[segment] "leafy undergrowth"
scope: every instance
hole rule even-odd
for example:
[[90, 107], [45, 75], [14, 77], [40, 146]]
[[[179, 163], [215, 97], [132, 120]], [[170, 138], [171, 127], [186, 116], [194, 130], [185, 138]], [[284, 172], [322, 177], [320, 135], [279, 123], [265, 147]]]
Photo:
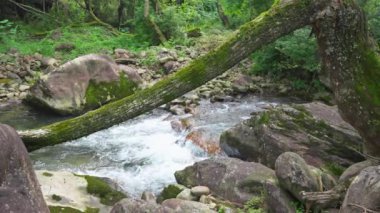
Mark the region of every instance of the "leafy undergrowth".
[[[30, 54], [39, 53], [43, 55], [57, 58], [66, 61], [85, 54], [92, 53], [110, 53], [115, 48], [124, 48], [132, 51], [136, 51], [148, 47], [149, 43], [139, 40], [139, 38], [130, 34], [113, 35], [112, 32], [105, 28], [100, 26], [93, 26], [88, 24], [74, 25], [63, 27], [50, 31], [40, 32], [39, 29], [33, 29], [33, 26], [17, 22], [16, 23], [8, 21], [6, 24], [4, 23], [4, 28], [0, 34], [0, 53], [6, 52], [13, 48], [17, 49], [21, 54]], [[60, 46], [72, 46], [68, 49], [63, 48], [57, 52], [56, 48]]]

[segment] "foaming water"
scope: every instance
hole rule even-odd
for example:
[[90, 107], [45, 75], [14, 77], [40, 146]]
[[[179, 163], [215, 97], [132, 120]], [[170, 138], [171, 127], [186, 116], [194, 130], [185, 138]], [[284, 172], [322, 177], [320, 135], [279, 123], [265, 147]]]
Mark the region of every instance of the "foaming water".
[[[143, 191], [160, 192], [164, 186], [175, 182], [174, 172], [210, 156], [191, 142], [184, 141], [188, 132], [176, 132], [171, 128], [170, 120], [175, 118], [168, 113], [160, 110], [155, 111], [137, 118], [77, 140], [54, 146], [41, 149], [31, 153], [31, 157], [34, 162], [35, 169], [58, 170], [63, 170], [81, 174], [86, 174], [110, 178], [117, 183], [132, 196], [139, 197]], [[201, 102], [198, 115], [194, 116], [194, 129], [200, 128], [205, 129], [217, 137], [225, 130], [245, 119], [249, 118], [250, 113], [281, 101], [277, 99], [269, 100], [263, 100], [251, 98], [240, 102], [210, 104], [207, 100]]]
[[157, 192], [164, 186], [174, 181], [174, 172], [205, 158], [205, 153], [200, 152], [196, 147], [191, 144], [180, 145], [177, 141], [181, 139], [183, 135], [174, 131], [171, 127], [170, 122], [164, 119], [170, 114], [164, 113], [160, 113], [160, 115], [146, 115], [138, 118], [130, 122], [126, 122], [122, 124], [77, 140], [59, 145], [42, 149], [30, 154], [35, 163], [35, 169], [60, 170], [70, 171], [82, 174], [87, 174], [111, 178], [119, 184], [124, 189], [133, 196], [140, 196], [143, 190], [147, 190]]

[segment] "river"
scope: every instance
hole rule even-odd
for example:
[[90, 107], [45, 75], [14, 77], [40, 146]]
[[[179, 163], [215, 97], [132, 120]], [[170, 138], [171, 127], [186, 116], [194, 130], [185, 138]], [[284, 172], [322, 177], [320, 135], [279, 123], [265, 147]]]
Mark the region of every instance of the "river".
[[[174, 172], [182, 169], [196, 162], [212, 156], [191, 142], [186, 140], [187, 131], [177, 132], [171, 127], [171, 121], [179, 118], [163, 110], [155, 110], [151, 112], [107, 129], [76, 140], [38, 150], [30, 153], [34, 166], [36, 170], [49, 170], [54, 171], [61, 170], [110, 178], [117, 183], [132, 196], [139, 197], [143, 191], [151, 191], [158, 194], [166, 184], [175, 183]], [[248, 97], [236, 102], [212, 104], [208, 101], [201, 101], [196, 115], [192, 116], [193, 124], [192, 131], [199, 129], [206, 131], [214, 138], [218, 138], [223, 131], [235, 125], [244, 119], [248, 119], [251, 113], [284, 101], [276, 98], [266, 98]], [[13, 114], [13, 118], [5, 113], [0, 115], [0, 122], [7, 123], [7, 119], [20, 130], [52, 122], [58, 119], [47, 116], [40, 118], [38, 114], [25, 107], [20, 109], [16, 108], [18, 112]]]

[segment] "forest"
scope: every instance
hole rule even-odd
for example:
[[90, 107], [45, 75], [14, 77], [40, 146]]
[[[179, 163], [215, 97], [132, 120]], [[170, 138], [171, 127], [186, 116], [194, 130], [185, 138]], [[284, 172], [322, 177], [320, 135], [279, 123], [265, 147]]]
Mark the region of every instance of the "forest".
[[0, 0], [0, 212], [27, 213], [104, 213], [151, 212], [286, 213], [315, 212], [380, 213], [380, 0], [97, 0]]

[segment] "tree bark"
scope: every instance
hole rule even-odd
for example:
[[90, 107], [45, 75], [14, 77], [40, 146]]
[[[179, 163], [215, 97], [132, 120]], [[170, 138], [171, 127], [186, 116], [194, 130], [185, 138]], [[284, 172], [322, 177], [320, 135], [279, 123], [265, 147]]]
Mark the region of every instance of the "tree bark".
[[219, 17], [221, 20], [223, 24], [223, 26], [227, 27], [227, 29], [230, 25], [230, 22], [228, 17], [225, 15], [222, 5], [221, 5], [219, 0], [217, 0], [216, 4], [217, 8], [217, 10]]
[[176, 98], [198, 87], [226, 71], [248, 56], [254, 51], [278, 38], [306, 25], [312, 25], [316, 33], [321, 54], [324, 68], [329, 71], [333, 89], [340, 112], [344, 119], [356, 128], [365, 140], [365, 146], [368, 156], [380, 158], [380, 58], [369, 36], [364, 13], [352, 0], [282, 0], [276, 2], [271, 9], [263, 13], [254, 20], [242, 26], [232, 38], [217, 49], [194, 61], [188, 66], [158, 83], [152, 87], [138, 92], [133, 95], [107, 105], [76, 118], [50, 125], [39, 129], [20, 132], [26, 146], [31, 150], [75, 139], [112, 126], [151, 110]]
[[149, 0], [145, 0], [144, 5], [144, 17], [147, 23], [153, 28], [157, 35], [161, 43], [165, 43], [167, 40], [165, 36], [162, 32], [158, 25], [154, 22], [150, 16], [150, 2]]

